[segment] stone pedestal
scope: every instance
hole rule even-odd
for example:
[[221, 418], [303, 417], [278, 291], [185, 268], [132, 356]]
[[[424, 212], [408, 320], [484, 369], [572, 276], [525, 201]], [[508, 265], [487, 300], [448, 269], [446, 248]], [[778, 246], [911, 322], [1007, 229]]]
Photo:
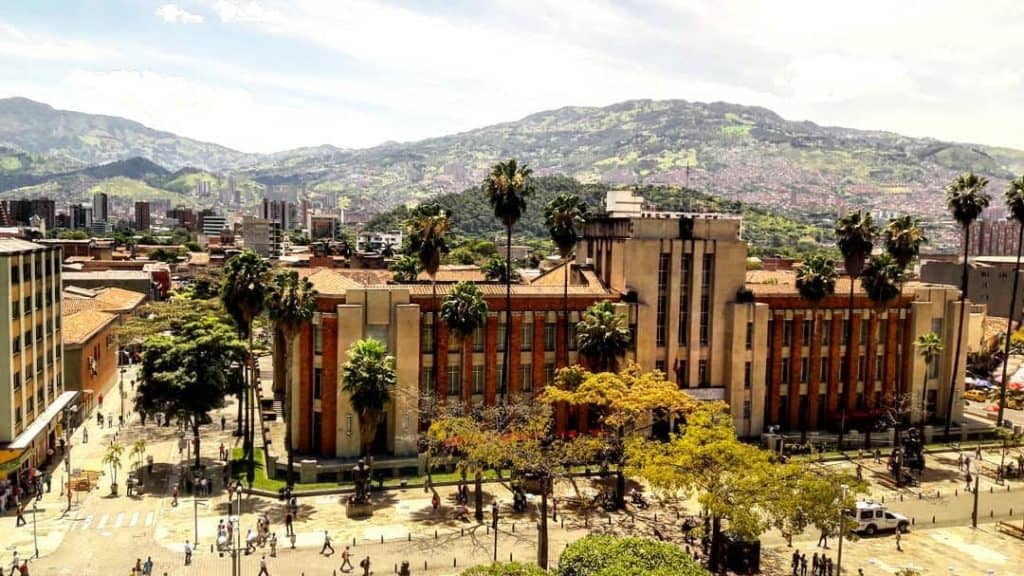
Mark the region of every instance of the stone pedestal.
[[371, 517], [373, 514], [372, 502], [358, 503], [354, 503], [351, 498], [346, 499], [346, 515], [350, 518], [354, 519]]
[[317, 479], [317, 464], [316, 460], [310, 460], [306, 459], [300, 461], [298, 466], [299, 478], [299, 483], [315, 483]]

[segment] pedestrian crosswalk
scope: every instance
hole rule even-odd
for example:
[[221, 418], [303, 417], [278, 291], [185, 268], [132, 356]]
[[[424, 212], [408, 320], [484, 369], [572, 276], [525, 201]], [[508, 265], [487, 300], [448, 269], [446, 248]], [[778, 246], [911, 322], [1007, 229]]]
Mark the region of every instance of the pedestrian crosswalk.
[[135, 511], [130, 513], [121, 511], [102, 514], [88, 514], [78, 518], [70, 519], [70, 531], [88, 531], [93, 530], [101, 533], [119, 530], [153, 526], [156, 520], [156, 515], [155, 511], [143, 512]]

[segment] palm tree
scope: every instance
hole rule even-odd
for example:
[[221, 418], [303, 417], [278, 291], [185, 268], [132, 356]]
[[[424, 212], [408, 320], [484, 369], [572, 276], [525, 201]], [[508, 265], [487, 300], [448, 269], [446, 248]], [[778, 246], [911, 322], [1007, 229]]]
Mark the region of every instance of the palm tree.
[[920, 224], [920, 220], [907, 215], [903, 215], [889, 220], [884, 230], [884, 245], [886, 250], [896, 261], [901, 268], [905, 270], [918, 255], [922, 245], [928, 241]]
[[[239, 409], [237, 435], [243, 435], [242, 423], [244, 418], [246, 422], [243, 445], [248, 464], [247, 474], [251, 483], [255, 469], [253, 419], [250, 394], [256, 381], [252, 321], [264, 311], [270, 265], [254, 251], [247, 249], [226, 261], [220, 294], [224, 307], [236, 325], [240, 339], [247, 339], [247, 360], [250, 368], [247, 372], [249, 387], [243, 382], [239, 389]], [[248, 412], [245, 410], [246, 402], [250, 404]]]
[[512, 272], [511, 263], [512, 229], [526, 210], [526, 200], [534, 193], [534, 186], [531, 179], [532, 171], [526, 164], [520, 165], [514, 158], [507, 161], [496, 163], [482, 185], [496, 219], [500, 220], [506, 229], [506, 264], [507, 270], [505, 280], [506, 287], [504, 361], [503, 369], [506, 387], [511, 381], [510, 347], [511, 325], [511, 294]]
[[520, 283], [521, 277], [518, 271], [508, 267], [505, 259], [497, 255], [493, 255], [482, 269], [482, 270], [487, 281], [506, 283], [508, 282], [508, 274], [511, 273], [511, 278], [513, 283]]
[[[558, 196], [549, 202], [545, 208], [545, 223], [548, 227], [551, 238], [558, 248], [564, 264], [563, 305], [564, 320], [567, 324], [569, 320], [568, 299], [568, 286], [571, 269], [569, 259], [579, 239], [580, 234], [587, 217], [587, 204], [577, 196], [573, 194], [566, 193]], [[565, 350], [569, 350], [569, 331], [565, 330]]]
[[385, 407], [390, 400], [397, 383], [394, 357], [388, 353], [385, 344], [372, 338], [356, 341], [348, 351], [349, 360], [342, 366], [343, 391], [349, 394], [352, 407], [358, 414], [360, 434], [360, 452], [363, 457], [368, 456], [372, 448], [381, 416]]
[[141, 439], [133, 443], [131, 454], [135, 464], [139, 479], [141, 480], [143, 476], [141, 472], [145, 455], [147, 444], [145, 440]]
[[402, 255], [391, 264], [390, 269], [393, 273], [394, 282], [404, 283], [415, 282], [421, 270], [420, 263], [416, 257], [408, 255]]
[[968, 297], [968, 255], [970, 236], [970, 228], [991, 201], [985, 189], [988, 184], [987, 179], [969, 172], [958, 175], [946, 188], [946, 200], [948, 208], [963, 231], [963, 258], [961, 280], [961, 300], [952, 375], [946, 412], [945, 435], [948, 439], [951, 423], [953, 402], [955, 401], [957, 381], [959, 374], [965, 316]]
[[604, 372], [614, 369], [616, 361], [628, 348], [631, 338], [624, 315], [616, 313], [613, 303], [607, 301], [601, 301], [590, 306], [584, 312], [581, 321], [577, 323], [577, 339], [579, 354], [588, 359], [591, 364]]
[[840, 396], [841, 421], [839, 435], [839, 446], [842, 451], [845, 424], [846, 407], [848, 400], [846, 393], [847, 389], [854, 390], [857, 361], [856, 350], [852, 347], [854, 303], [854, 283], [861, 273], [873, 247], [876, 232], [870, 214], [857, 210], [849, 213], [838, 221], [835, 230], [837, 245], [843, 257], [845, 270], [850, 279], [848, 306], [848, 315], [846, 335], [847, 343], [847, 368], [846, 381]]
[[[868, 297], [879, 311], [885, 308], [887, 304], [900, 295], [903, 276], [903, 269], [889, 253], [884, 253], [872, 257], [863, 271], [860, 279], [862, 287]], [[870, 437], [872, 426], [868, 425], [865, 431], [865, 448], [870, 449]], [[900, 445], [900, 429], [901, 419], [896, 419], [896, 443], [898, 449]], [[870, 398], [869, 405], [873, 408], [878, 408]], [[897, 484], [901, 480], [897, 478]]]
[[446, 211], [436, 203], [418, 205], [412, 212], [405, 225], [409, 236], [408, 252], [417, 258], [422, 269], [426, 271], [431, 280], [431, 306], [434, 318], [432, 325], [433, 356], [435, 370], [438, 366], [436, 284], [436, 274], [439, 269], [442, 256], [449, 251], [446, 241], [446, 237], [450, 229], [451, 223]]
[[918, 349], [919, 353], [924, 359], [926, 364], [926, 368], [923, 382], [921, 402], [921, 425], [922, 431], [926, 421], [927, 391], [927, 384], [930, 367], [935, 360], [940, 355], [944, 348], [940, 336], [934, 332], [928, 332], [920, 336], [915, 340], [914, 345]]
[[[807, 344], [810, 350], [814, 350], [818, 327], [818, 306], [822, 300], [834, 294], [838, 275], [834, 260], [823, 254], [809, 256], [796, 270], [796, 287], [801, 297], [811, 305], [812, 317], [811, 342]], [[810, 411], [815, 409], [818, 401], [818, 390], [816, 386], [808, 389], [808, 405], [806, 411], [800, 410], [801, 428], [801, 443], [806, 442], [807, 420]], [[791, 394], [791, 403], [799, 394]]]
[[117, 495], [117, 474], [122, 465], [121, 459], [124, 450], [124, 446], [116, 442], [112, 442], [105, 452], [101, 462], [110, 467], [112, 474], [111, 493]]
[[1007, 373], [1013, 329], [1013, 321], [1019, 314], [1017, 307], [1017, 297], [1022, 255], [1024, 248], [1024, 174], [1010, 182], [1005, 192], [1004, 197], [1012, 219], [1016, 221], [1018, 226], [1018, 244], [1015, 271], [1012, 287], [1010, 306], [1008, 312], [1008, 323], [1004, 346], [1002, 377], [1000, 383], [1000, 396], [997, 428], [1002, 428], [1006, 399]]
[[272, 279], [267, 295], [266, 304], [271, 320], [282, 335], [285, 382], [285, 392], [284, 411], [286, 424], [287, 476], [287, 486], [293, 486], [294, 455], [292, 437], [292, 428], [294, 423], [291, 418], [292, 370], [291, 365], [292, 343], [304, 325], [312, 320], [316, 306], [317, 293], [307, 277], [300, 279], [295, 271], [279, 271]]
[[[488, 306], [480, 289], [474, 284], [467, 282], [460, 282], [455, 285], [442, 302], [440, 312], [440, 317], [460, 342], [462, 349], [463, 370], [469, 370], [470, 366], [465, 360], [470, 357], [468, 353], [470, 341], [474, 332], [485, 324], [488, 312]], [[468, 403], [471, 399], [472, 390], [463, 390], [463, 401]]]

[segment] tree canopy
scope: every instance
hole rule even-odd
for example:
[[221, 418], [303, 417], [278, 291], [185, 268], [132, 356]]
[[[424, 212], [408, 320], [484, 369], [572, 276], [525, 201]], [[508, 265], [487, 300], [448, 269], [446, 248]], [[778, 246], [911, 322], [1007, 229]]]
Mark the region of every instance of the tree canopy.
[[571, 543], [562, 554], [555, 572], [556, 576], [711, 576], [700, 564], [676, 545], [651, 539], [632, 537], [618, 537], [610, 535], [592, 534]]

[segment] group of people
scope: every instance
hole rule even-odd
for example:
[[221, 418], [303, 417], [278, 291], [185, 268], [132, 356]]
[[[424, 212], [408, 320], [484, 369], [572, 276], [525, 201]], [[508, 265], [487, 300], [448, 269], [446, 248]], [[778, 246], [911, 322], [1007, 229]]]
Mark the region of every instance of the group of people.
[[144, 563], [139, 557], [130, 572], [131, 576], [151, 576], [154, 565], [154, 563], [151, 557], [147, 557], [147, 559]]
[[[816, 551], [810, 561], [811, 576], [837, 576], [835, 570], [834, 563], [832, 559], [824, 554], [819, 555]], [[792, 576], [808, 576], [808, 559], [806, 555], [799, 552], [799, 550], [795, 550], [792, 556], [791, 562]]]

